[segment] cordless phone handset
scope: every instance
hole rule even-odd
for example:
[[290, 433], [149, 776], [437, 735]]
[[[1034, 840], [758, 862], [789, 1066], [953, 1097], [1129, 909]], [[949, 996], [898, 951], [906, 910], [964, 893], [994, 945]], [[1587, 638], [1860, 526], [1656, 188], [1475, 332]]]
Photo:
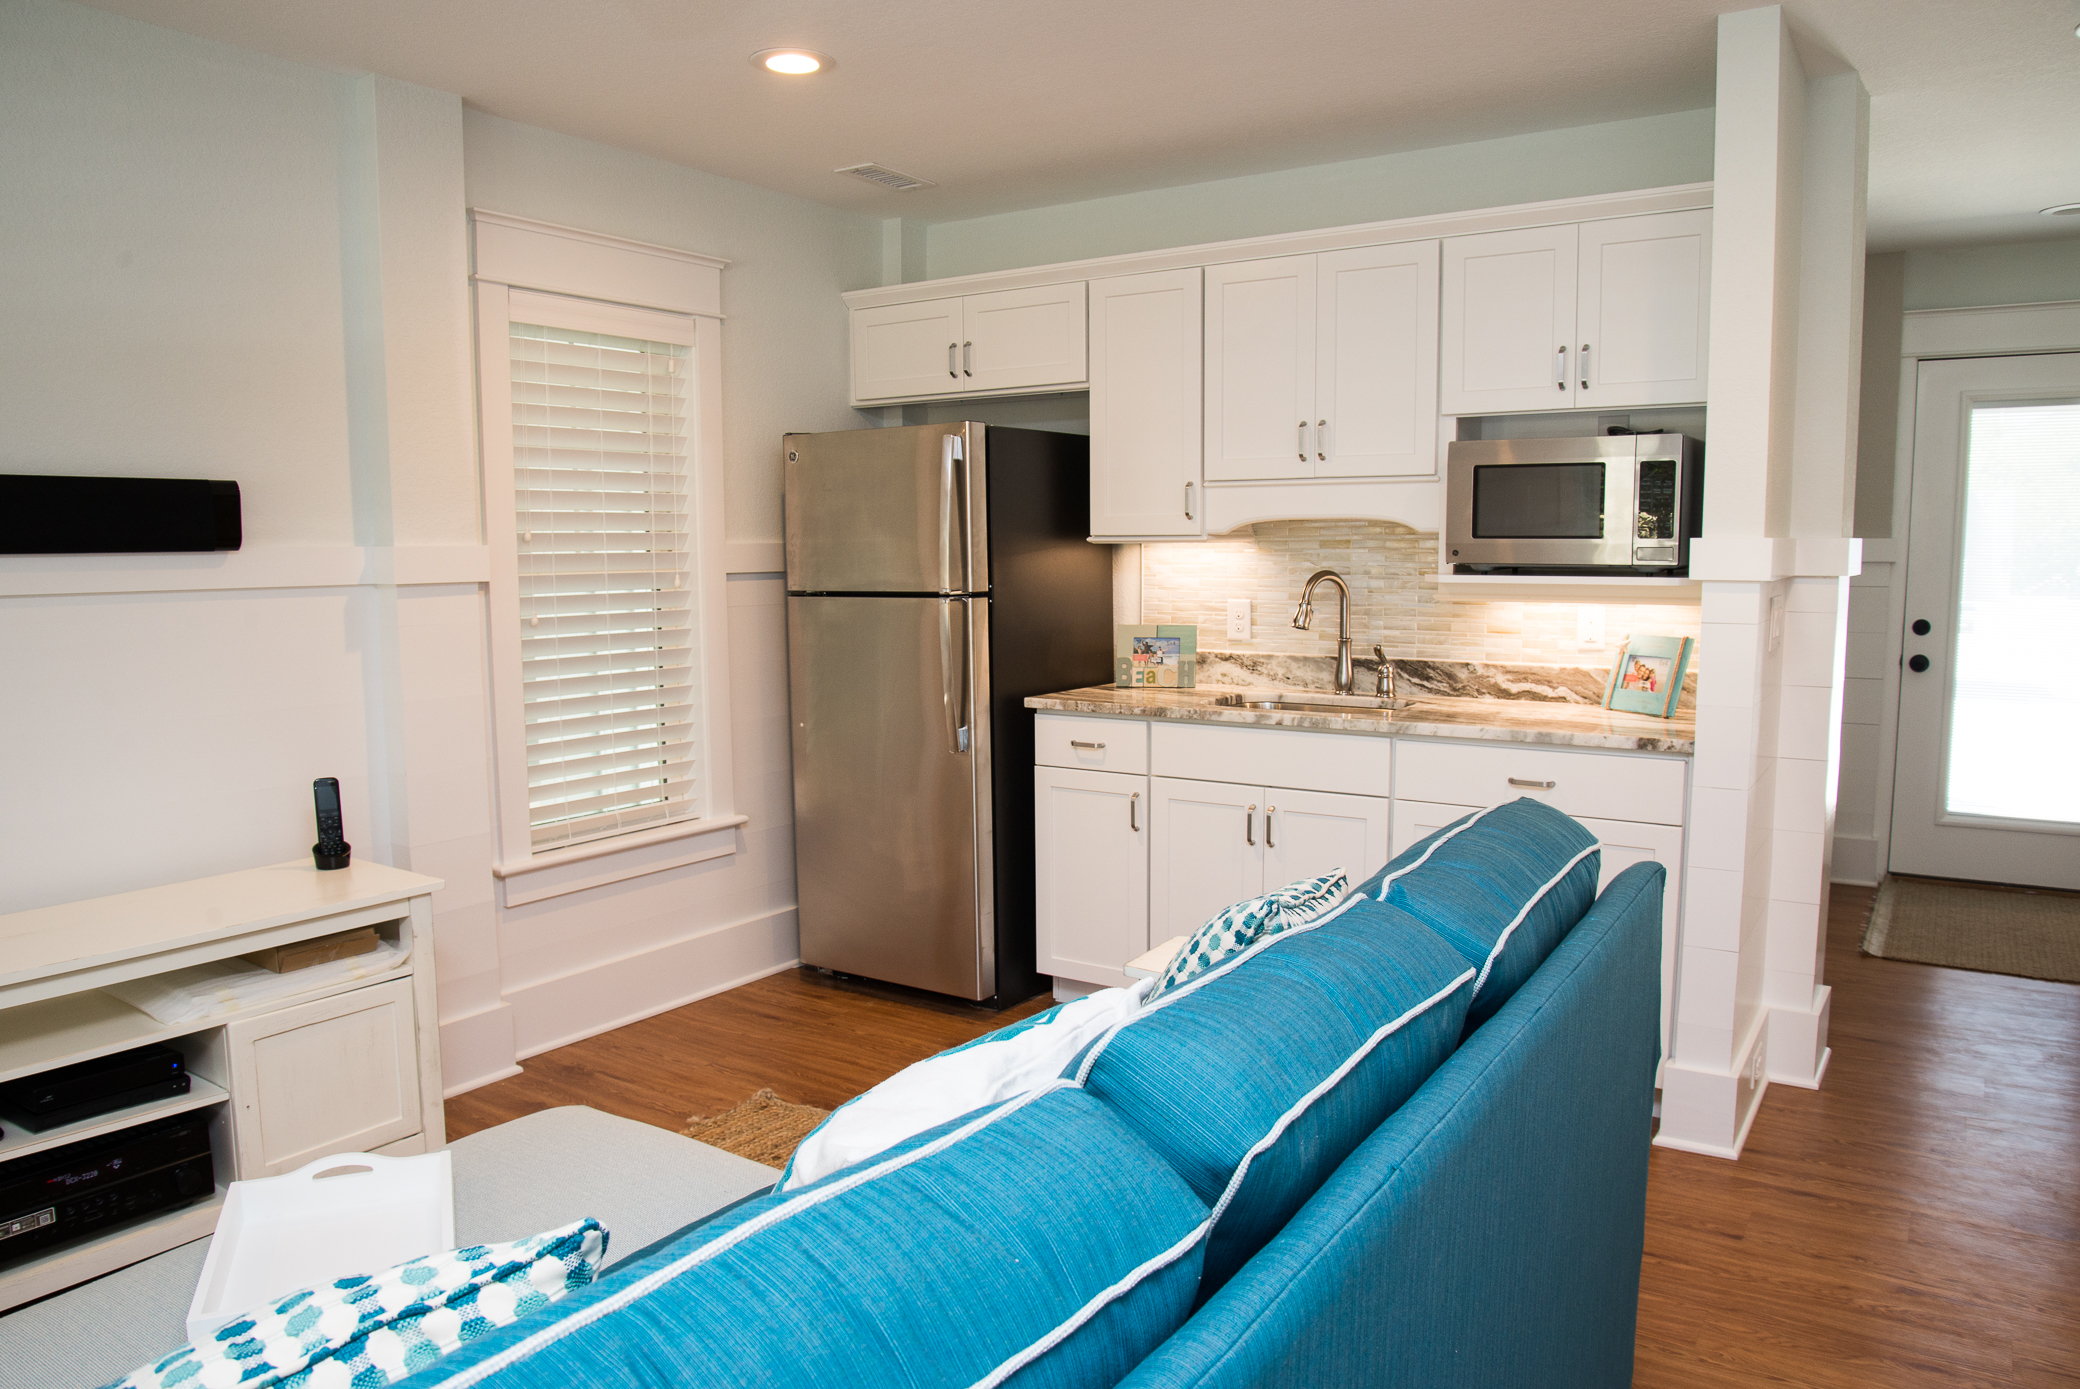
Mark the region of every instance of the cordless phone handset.
[[351, 847], [344, 839], [339, 785], [336, 778], [324, 777], [315, 780], [313, 784], [318, 840], [312, 850], [316, 867], [321, 870], [343, 869], [349, 866]]

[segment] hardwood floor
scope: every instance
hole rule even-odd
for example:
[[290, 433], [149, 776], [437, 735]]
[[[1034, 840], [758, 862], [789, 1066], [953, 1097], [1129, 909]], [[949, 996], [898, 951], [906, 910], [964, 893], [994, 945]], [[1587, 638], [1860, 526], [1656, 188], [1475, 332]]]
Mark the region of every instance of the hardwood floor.
[[831, 1109], [915, 1061], [1053, 1005], [1046, 996], [997, 1012], [903, 989], [835, 978], [806, 968], [772, 976], [589, 1039], [527, 1059], [522, 1074], [452, 1098], [445, 1105], [449, 1140], [540, 1109], [579, 1103], [678, 1132], [692, 1115], [715, 1115], [768, 1086], [786, 1100]]
[[1735, 1386], [2080, 1386], [2080, 987], [1876, 959], [1857, 953], [1871, 890], [1834, 888], [1825, 977], [1832, 986], [1831, 1063], [1820, 1091], [1771, 1086], [1739, 1163], [1659, 1149], [1653, 1152], [1635, 1382], [1639, 1389]]
[[[1837, 886], [1833, 896], [1826, 977], [1833, 986], [1830, 1069], [1819, 1092], [1772, 1086], [1739, 1163], [1657, 1149], [1652, 1158], [1635, 1385], [1640, 1389], [1729, 1389], [1733, 1386], [2000, 1386], [2027, 1389], [2080, 1387], [2080, 987], [1866, 958], [1856, 953], [1871, 891]], [[714, 1114], [768, 1085], [788, 1099], [830, 1108], [910, 1062], [1047, 1006], [1045, 998], [999, 1014], [799, 971], [776, 976], [526, 1061], [525, 1073], [448, 1102], [451, 1138], [550, 1105], [580, 1103], [677, 1130], [691, 1113]]]

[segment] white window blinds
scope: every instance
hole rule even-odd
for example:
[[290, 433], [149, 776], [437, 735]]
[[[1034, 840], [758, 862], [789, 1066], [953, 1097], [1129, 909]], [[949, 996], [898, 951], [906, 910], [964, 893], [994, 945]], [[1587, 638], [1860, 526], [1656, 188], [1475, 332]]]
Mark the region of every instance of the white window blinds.
[[510, 333], [520, 636], [530, 831], [535, 850], [654, 827], [700, 815], [696, 607], [688, 478], [688, 346], [515, 322]]

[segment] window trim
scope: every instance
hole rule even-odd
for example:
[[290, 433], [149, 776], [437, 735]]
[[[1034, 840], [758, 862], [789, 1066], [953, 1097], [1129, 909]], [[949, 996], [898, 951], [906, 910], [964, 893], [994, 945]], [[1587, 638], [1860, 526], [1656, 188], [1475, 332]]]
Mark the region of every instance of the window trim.
[[[485, 528], [490, 561], [487, 596], [494, 787], [494, 874], [508, 907], [733, 854], [748, 816], [736, 813], [732, 762], [722, 467], [720, 260], [472, 209], [480, 454]], [[705, 779], [699, 818], [538, 850], [531, 843], [520, 655], [518, 566], [509, 333], [517, 299], [538, 302], [544, 294], [565, 301], [563, 327], [637, 336], [630, 312], [667, 316], [683, 325], [693, 347], [688, 390], [689, 498], [694, 504], [699, 662], [698, 712]]]

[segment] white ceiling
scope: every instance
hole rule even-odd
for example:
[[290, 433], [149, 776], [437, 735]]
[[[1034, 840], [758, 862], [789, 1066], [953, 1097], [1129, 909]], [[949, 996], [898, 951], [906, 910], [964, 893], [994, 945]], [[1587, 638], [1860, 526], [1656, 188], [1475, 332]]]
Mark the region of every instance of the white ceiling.
[[[1288, 0], [902, 0], [878, 5], [839, 0], [92, 0], [112, 12], [308, 63], [377, 72], [462, 95], [473, 107], [841, 207], [932, 223], [1123, 192], [1711, 105], [1715, 16], [1742, 0]], [[1857, 67], [1872, 95], [1870, 222], [1874, 248], [2080, 235], [2080, 227], [2037, 216], [2038, 207], [2080, 198], [2080, 4], [2073, 0], [1802, 0], [1786, 7], [1805, 38]], [[750, 64], [752, 52], [784, 44], [833, 54], [835, 69], [807, 80], [773, 77]], [[939, 187], [897, 194], [830, 172], [866, 160], [935, 181]]]

